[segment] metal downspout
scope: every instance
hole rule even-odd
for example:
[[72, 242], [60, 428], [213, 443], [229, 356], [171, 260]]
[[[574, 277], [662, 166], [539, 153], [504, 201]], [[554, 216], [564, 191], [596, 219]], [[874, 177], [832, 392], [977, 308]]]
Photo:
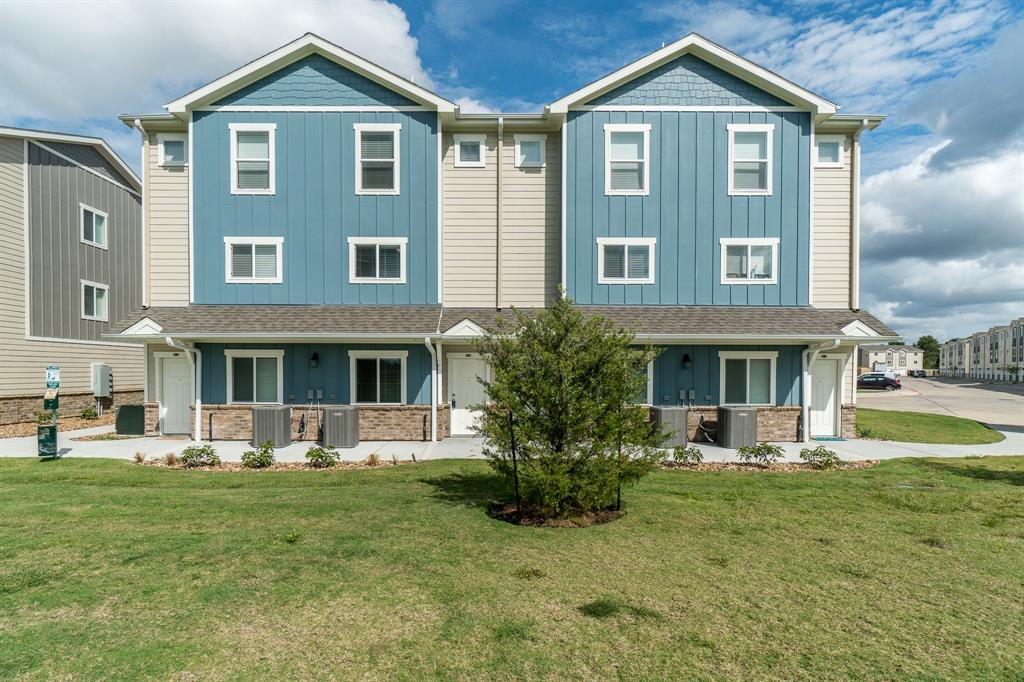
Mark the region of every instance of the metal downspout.
[[147, 205], [148, 198], [146, 169], [148, 160], [148, 136], [139, 118], [135, 118], [133, 127], [138, 130], [142, 138], [140, 176], [142, 187], [141, 244], [142, 275], [141, 282], [141, 303], [143, 308], [149, 308], [148, 275], [149, 271], [147, 259], [147, 214], [148, 210]]
[[496, 292], [495, 306], [498, 310], [502, 309], [501, 281], [502, 277], [502, 204], [503, 200], [502, 185], [502, 167], [504, 128], [504, 118], [500, 115], [497, 120], [496, 170], [496, 262]]
[[814, 360], [820, 352], [837, 348], [841, 340], [837, 338], [831, 341], [808, 347], [801, 353], [802, 363], [801, 417], [802, 427], [802, 442], [810, 443], [810, 429], [809, 416], [811, 399], [810, 374], [810, 367]]
[[424, 337], [423, 341], [427, 349], [431, 356], [431, 389], [430, 393], [431, 407], [431, 442], [437, 442], [437, 396], [438, 392], [437, 379], [437, 355], [429, 337]]
[[859, 310], [859, 293], [860, 271], [859, 263], [860, 247], [860, 210], [859, 205], [860, 183], [860, 138], [863, 131], [867, 129], [868, 119], [863, 119], [860, 128], [854, 133], [851, 166], [852, 195], [851, 200], [851, 243], [850, 284], [851, 288], [850, 297], [850, 307], [854, 310]]
[[194, 431], [193, 440], [198, 443], [202, 442], [201, 430], [202, 394], [202, 351], [193, 345], [175, 341], [171, 336], [165, 336], [165, 344], [170, 347], [178, 349], [184, 352], [192, 370], [193, 374], [195, 412], [194, 417]]

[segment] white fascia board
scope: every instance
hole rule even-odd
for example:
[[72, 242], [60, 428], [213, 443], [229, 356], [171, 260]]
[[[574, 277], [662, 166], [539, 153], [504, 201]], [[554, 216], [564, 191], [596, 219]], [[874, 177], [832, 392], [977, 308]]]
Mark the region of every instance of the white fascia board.
[[477, 338], [485, 336], [485, 330], [468, 318], [462, 320], [443, 332], [442, 338], [446, 339], [455, 338]]
[[145, 317], [121, 332], [118, 336], [144, 336], [159, 335], [163, 331], [163, 327], [149, 317]]
[[691, 53], [709, 63], [764, 90], [796, 105], [807, 107], [817, 115], [827, 116], [836, 113], [837, 105], [718, 45], [695, 33], [692, 33], [552, 103], [547, 109], [552, 113], [565, 113], [574, 105], [584, 103], [641, 75], [685, 54]]
[[431, 106], [439, 112], [456, 112], [455, 104], [388, 70], [311, 33], [307, 34], [165, 105], [166, 109], [173, 114], [183, 114], [188, 110], [214, 101], [270, 74], [285, 66], [311, 54], [320, 54], [353, 71], [423, 104]]

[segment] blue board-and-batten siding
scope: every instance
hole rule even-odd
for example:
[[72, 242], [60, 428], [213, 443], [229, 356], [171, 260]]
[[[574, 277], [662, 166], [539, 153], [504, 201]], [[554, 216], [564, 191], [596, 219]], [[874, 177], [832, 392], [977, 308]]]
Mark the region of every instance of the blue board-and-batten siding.
[[[810, 114], [805, 112], [571, 111], [567, 119], [566, 248], [567, 287], [569, 295], [581, 304], [740, 305], [808, 305], [810, 222]], [[650, 123], [650, 192], [648, 196], [606, 196], [604, 171], [605, 144], [604, 125], [608, 123]], [[728, 196], [728, 123], [774, 123], [773, 152], [773, 193], [769, 196]], [[597, 237], [656, 237], [656, 283], [649, 285], [602, 285], [597, 283]], [[719, 240], [724, 237], [779, 237], [778, 285], [721, 285]]]
[[[721, 368], [719, 351], [776, 351], [778, 355], [776, 362], [776, 405], [800, 406], [801, 353], [805, 346], [747, 345], [672, 345], [663, 347], [663, 352], [654, 362], [653, 400], [655, 405], [679, 405], [685, 403], [678, 398], [680, 390], [695, 390], [694, 405], [716, 405], [720, 403]], [[691, 367], [683, 368], [683, 355], [690, 355]]]
[[[208, 404], [225, 404], [227, 400], [227, 364], [226, 349], [251, 349], [284, 350], [282, 375], [284, 403], [307, 404], [307, 389], [322, 389], [324, 403], [350, 404], [350, 350], [407, 351], [407, 402], [411, 404], [430, 404], [431, 357], [423, 344], [402, 345], [342, 344], [233, 344], [207, 343], [198, 345], [203, 354], [203, 401]], [[312, 353], [318, 354], [318, 365], [315, 369], [309, 366]]]
[[[195, 302], [233, 304], [427, 304], [437, 303], [437, 199], [437, 116], [435, 112], [216, 112], [194, 113], [193, 129]], [[276, 190], [274, 195], [232, 195], [230, 185], [230, 141], [228, 124], [234, 122], [275, 123], [276, 127]], [[396, 196], [355, 194], [355, 123], [366, 123], [400, 123], [400, 194]], [[283, 236], [283, 284], [226, 284], [223, 238], [227, 236]], [[349, 284], [348, 240], [350, 236], [408, 237], [407, 279], [405, 284]]]

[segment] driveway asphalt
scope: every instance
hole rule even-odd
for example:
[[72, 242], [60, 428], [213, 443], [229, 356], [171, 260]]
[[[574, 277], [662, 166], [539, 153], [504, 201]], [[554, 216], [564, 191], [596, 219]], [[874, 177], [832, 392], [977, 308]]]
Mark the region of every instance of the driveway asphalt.
[[952, 415], [975, 420], [986, 424], [998, 430], [1024, 430], [1024, 384], [986, 383], [978, 380], [943, 377], [927, 378], [907, 378], [900, 379], [904, 389], [895, 392], [873, 391], [857, 391], [857, 406], [879, 409]]

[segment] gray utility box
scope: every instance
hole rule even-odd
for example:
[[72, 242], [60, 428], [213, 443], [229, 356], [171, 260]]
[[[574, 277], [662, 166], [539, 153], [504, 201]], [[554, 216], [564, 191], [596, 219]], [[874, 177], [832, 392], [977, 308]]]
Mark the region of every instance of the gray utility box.
[[717, 439], [720, 446], [734, 449], [741, 446], [752, 446], [757, 444], [757, 409], [753, 407], [741, 406], [719, 406], [717, 410]]
[[359, 409], [355, 406], [338, 407], [326, 409], [324, 425], [323, 444], [326, 446], [346, 448], [355, 447], [359, 442]]
[[255, 407], [252, 411], [252, 445], [257, 447], [268, 441], [272, 443], [274, 447], [283, 447], [291, 444], [291, 406], [268, 406], [266, 407]]
[[688, 408], [683, 406], [654, 407], [654, 420], [657, 427], [669, 435], [663, 446], [668, 449], [678, 446], [686, 447], [688, 440]]

